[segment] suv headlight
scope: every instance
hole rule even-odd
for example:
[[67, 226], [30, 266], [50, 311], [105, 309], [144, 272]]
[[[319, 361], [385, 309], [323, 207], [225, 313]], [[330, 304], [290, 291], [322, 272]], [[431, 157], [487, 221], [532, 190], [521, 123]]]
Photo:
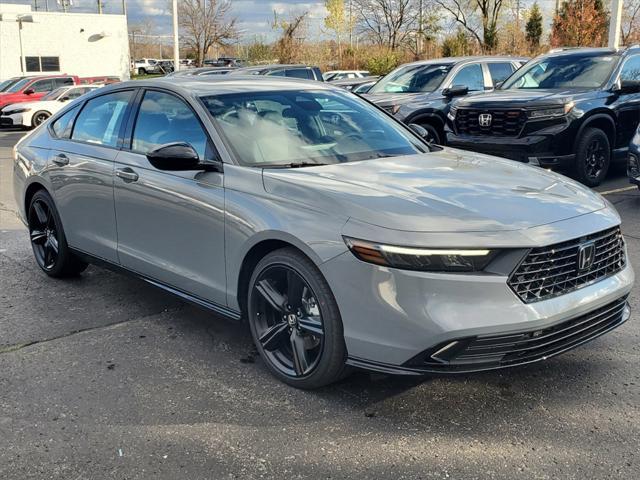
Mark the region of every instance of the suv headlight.
[[570, 102], [562, 106], [549, 108], [533, 110], [528, 111], [528, 118], [533, 119], [537, 119], [554, 118], [561, 117], [566, 115], [572, 110], [574, 106], [574, 102]]
[[451, 121], [455, 121], [455, 120], [457, 113], [457, 108], [452, 106], [447, 116]]
[[440, 272], [475, 272], [483, 270], [499, 251], [488, 249], [464, 249], [450, 248], [442, 249], [438, 248], [432, 249], [379, 244], [362, 240], [347, 237], [343, 237], [346, 244], [352, 253], [362, 261], [388, 267], [409, 270]]

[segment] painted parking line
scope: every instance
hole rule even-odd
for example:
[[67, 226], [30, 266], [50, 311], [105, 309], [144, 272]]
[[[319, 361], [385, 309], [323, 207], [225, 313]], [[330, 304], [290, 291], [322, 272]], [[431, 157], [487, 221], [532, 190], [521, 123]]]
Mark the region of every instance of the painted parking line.
[[637, 189], [637, 186], [628, 186], [630, 187], [626, 187], [605, 191], [601, 192], [597, 192], [602, 195], [606, 195], [611, 194], [620, 193]]

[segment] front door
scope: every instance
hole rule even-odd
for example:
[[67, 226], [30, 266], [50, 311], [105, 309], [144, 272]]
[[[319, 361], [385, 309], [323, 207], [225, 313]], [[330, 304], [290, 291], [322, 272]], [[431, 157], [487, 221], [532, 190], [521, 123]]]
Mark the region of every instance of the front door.
[[226, 306], [226, 278], [224, 256], [224, 186], [222, 173], [197, 171], [161, 171], [151, 166], [145, 154], [161, 145], [173, 142], [185, 142], [194, 147], [201, 159], [213, 159], [212, 145], [198, 117], [186, 101], [171, 93], [157, 90], [146, 90], [132, 131], [130, 148], [123, 149], [115, 161], [115, 199], [118, 235], [118, 252], [121, 264], [128, 269], [158, 281], [168, 286], [214, 303]]
[[[611, 148], [622, 147], [627, 147], [631, 140], [640, 122], [640, 93], [634, 93], [624, 94], [617, 95], [612, 107], [617, 110], [618, 125], [617, 128], [617, 144]], [[640, 55], [635, 55], [626, 60], [620, 72], [620, 81], [640, 81]]]

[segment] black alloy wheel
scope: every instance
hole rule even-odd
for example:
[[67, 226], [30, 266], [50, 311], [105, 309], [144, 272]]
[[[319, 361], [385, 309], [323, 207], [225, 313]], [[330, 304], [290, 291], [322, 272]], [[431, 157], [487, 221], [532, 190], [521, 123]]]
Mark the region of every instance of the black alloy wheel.
[[317, 388], [335, 381], [344, 376], [346, 356], [342, 324], [336, 302], [323, 276], [311, 261], [297, 250], [290, 248], [285, 248], [271, 253], [259, 262], [251, 278], [247, 302], [247, 314], [255, 345], [270, 371], [283, 381], [299, 388]]
[[50, 117], [49, 113], [44, 111], [40, 111], [35, 113], [32, 119], [32, 124], [34, 128], [40, 125], [44, 122]]
[[611, 153], [609, 140], [607, 136], [602, 130], [595, 128], [587, 128], [580, 139], [576, 149], [576, 171], [578, 179], [587, 186], [594, 187], [600, 184], [606, 176], [609, 168]]
[[422, 127], [427, 131], [427, 135], [425, 139], [428, 143], [436, 145], [443, 145], [442, 139], [441, 139], [439, 134], [436, 128], [429, 124], [421, 124]]
[[30, 202], [27, 215], [30, 240], [37, 264], [47, 275], [54, 277], [67, 277], [77, 275], [86, 269], [87, 264], [75, 256], [69, 249], [59, 216], [52, 199], [45, 190], [40, 190], [35, 193]]

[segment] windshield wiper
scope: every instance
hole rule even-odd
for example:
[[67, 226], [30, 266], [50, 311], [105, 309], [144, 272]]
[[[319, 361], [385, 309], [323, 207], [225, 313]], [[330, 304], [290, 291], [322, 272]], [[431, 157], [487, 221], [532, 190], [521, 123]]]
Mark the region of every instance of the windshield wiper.
[[292, 163], [280, 164], [263, 164], [259, 166], [262, 168], [299, 168], [316, 166], [320, 166], [331, 165], [328, 163], [304, 162], [290, 162]]

